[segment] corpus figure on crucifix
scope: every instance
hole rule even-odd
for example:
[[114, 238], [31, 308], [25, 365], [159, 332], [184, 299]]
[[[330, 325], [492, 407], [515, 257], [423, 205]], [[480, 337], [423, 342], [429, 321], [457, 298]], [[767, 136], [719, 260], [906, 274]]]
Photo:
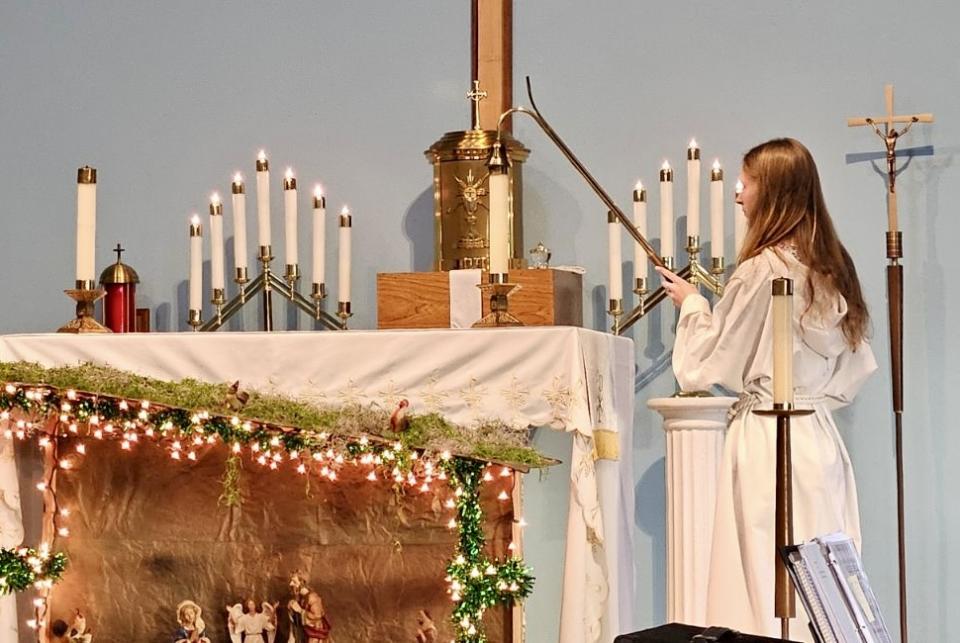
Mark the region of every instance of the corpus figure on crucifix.
[[866, 118], [866, 123], [872, 126], [876, 133], [884, 142], [886, 149], [886, 155], [888, 179], [888, 188], [891, 193], [895, 193], [896, 165], [896, 145], [899, 137], [907, 133], [914, 123], [920, 120], [918, 116], [912, 116], [907, 125], [899, 132], [895, 129], [891, 127], [887, 127], [887, 131], [884, 133], [872, 118]]

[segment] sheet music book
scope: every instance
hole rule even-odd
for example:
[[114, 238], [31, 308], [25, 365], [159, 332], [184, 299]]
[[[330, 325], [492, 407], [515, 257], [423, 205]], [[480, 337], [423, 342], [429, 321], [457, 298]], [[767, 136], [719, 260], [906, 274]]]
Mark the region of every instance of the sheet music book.
[[796, 589], [811, 621], [811, 628], [821, 643], [893, 643], [883, 619], [858, 553], [850, 537], [842, 533], [835, 533], [786, 549], [783, 554]]

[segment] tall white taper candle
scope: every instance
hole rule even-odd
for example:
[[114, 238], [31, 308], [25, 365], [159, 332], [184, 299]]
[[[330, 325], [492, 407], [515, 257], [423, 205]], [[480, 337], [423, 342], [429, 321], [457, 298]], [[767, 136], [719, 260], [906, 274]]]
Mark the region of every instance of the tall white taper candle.
[[246, 230], [246, 214], [245, 209], [246, 203], [245, 187], [241, 173], [237, 172], [234, 177], [232, 185], [232, 200], [234, 231], [234, 248], [235, 268], [240, 269], [246, 269], [248, 265]]
[[76, 254], [75, 278], [77, 281], [96, 282], [95, 259], [96, 196], [97, 172], [95, 168], [85, 166], [78, 169], [77, 188]]
[[286, 265], [291, 266], [298, 264], [298, 195], [297, 184], [292, 169], [288, 167], [283, 181], [284, 199], [284, 210], [285, 232], [284, 236], [285, 260]]
[[325, 199], [321, 185], [317, 184], [314, 189], [313, 206], [313, 245], [312, 284], [322, 284], [325, 280]]
[[489, 221], [490, 258], [489, 274], [505, 274], [509, 272], [509, 175], [505, 172], [501, 173], [491, 173], [489, 177], [489, 188], [490, 192], [489, 201], [490, 206]]
[[794, 345], [793, 328], [793, 281], [785, 278], [776, 278], [772, 283], [773, 343], [773, 401], [775, 405], [792, 405], [794, 401], [793, 382], [793, 349]]
[[710, 173], [710, 212], [711, 234], [711, 255], [715, 258], [724, 257], [724, 200], [723, 193], [724, 189], [723, 172], [719, 160], [715, 160]]
[[189, 301], [189, 309], [198, 311], [202, 309], [202, 265], [203, 259], [202, 236], [202, 229], [199, 216], [194, 214], [191, 219], [189, 230], [190, 238], [190, 258]]
[[351, 302], [351, 244], [352, 216], [348, 207], [344, 205], [341, 211], [339, 219], [339, 247], [338, 302], [342, 303]]
[[691, 139], [687, 152], [687, 236], [700, 236], [700, 177], [701, 173], [700, 150], [697, 146], [695, 139]]
[[256, 161], [257, 179], [257, 205], [258, 227], [258, 242], [260, 246], [271, 246], [270, 186], [269, 181], [269, 163], [264, 150], [260, 150]]
[[[669, 264], [673, 262], [675, 244], [674, 239], [673, 187], [673, 173], [668, 161], [664, 161], [660, 171], [660, 211], [661, 257]], [[666, 261], [669, 257], [672, 261]]]
[[623, 298], [622, 277], [622, 244], [621, 229], [619, 221], [611, 211], [608, 215], [608, 232], [609, 262], [608, 266], [609, 282], [609, 299], [614, 300], [619, 300]]
[[224, 263], [223, 210], [220, 196], [216, 192], [211, 195], [209, 204], [210, 224], [211, 266], [211, 287], [215, 290], [223, 290], [225, 286]]
[[[647, 238], [647, 204], [646, 191], [643, 187], [642, 182], [638, 180], [633, 193], [633, 204], [634, 224], [643, 237]], [[647, 255], [640, 243], [634, 242], [634, 269], [635, 279], [644, 279], [648, 277], [649, 268]]]

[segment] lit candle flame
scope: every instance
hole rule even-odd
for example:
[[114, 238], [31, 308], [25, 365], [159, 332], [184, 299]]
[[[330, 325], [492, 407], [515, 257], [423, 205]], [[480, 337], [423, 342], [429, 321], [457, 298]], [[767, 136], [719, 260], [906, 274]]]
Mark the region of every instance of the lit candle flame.
[[318, 199], [319, 199], [323, 197], [323, 190], [322, 186], [319, 183], [315, 185], [314, 190], [314, 197]]
[[218, 192], [213, 192], [210, 198], [210, 201], [211, 205], [220, 205], [221, 203], [221, 199]]
[[200, 219], [198, 215], [197, 214], [193, 214], [190, 220], [192, 225], [196, 226], [200, 224]]
[[696, 138], [691, 138], [689, 145], [690, 150], [691, 149], [697, 149], [698, 147], [697, 143], [695, 139]]
[[341, 210], [340, 214], [343, 216], [350, 215], [350, 211], [347, 205], [344, 205]]
[[715, 159], [712, 165], [712, 170], [718, 170], [722, 168], [718, 159]]
[[239, 172], [236, 172], [233, 178], [233, 183], [239, 185], [243, 183], [243, 178], [242, 174], [238, 171]]
[[739, 194], [743, 191], [744, 187], [743, 183], [739, 180], [736, 182], [735, 189], [736, 193]]
[[635, 185], [635, 190], [639, 192], [643, 190], [643, 186], [642, 181], [638, 180], [637, 181]]
[[291, 167], [287, 167], [285, 174], [285, 178], [288, 180], [294, 178], [294, 174], [292, 169]]
[[662, 163], [661, 169], [666, 171], [671, 169], [670, 166], [669, 162], [666, 160]]
[[257, 160], [261, 162], [266, 161], [266, 155], [265, 150], [261, 149], [258, 154]]

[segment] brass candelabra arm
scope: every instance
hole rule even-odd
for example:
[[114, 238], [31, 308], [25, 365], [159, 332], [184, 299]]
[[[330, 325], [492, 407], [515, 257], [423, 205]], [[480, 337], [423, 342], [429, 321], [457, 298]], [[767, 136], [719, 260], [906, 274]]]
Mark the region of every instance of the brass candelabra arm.
[[[666, 298], [666, 291], [661, 286], [645, 296], [639, 295], [639, 301], [636, 307], [626, 314], [620, 322], [618, 334], [622, 334], [657, 306], [661, 302]], [[691, 274], [691, 266], [686, 266], [676, 274], [685, 279], [689, 279]]]

